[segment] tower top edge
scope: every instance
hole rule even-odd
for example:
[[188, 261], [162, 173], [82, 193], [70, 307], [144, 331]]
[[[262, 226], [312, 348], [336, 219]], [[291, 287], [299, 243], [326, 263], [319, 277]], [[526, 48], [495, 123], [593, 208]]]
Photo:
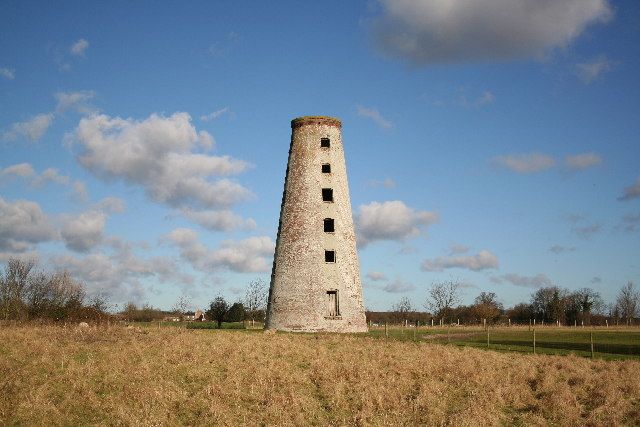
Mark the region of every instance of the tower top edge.
[[342, 125], [340, 119], [332, 117], [324, 116], [304, 116], [296, 118], [291, 121], [291, 125], [292, 129], [308, 125], [318, 125], [333, 126], [341, 129]]

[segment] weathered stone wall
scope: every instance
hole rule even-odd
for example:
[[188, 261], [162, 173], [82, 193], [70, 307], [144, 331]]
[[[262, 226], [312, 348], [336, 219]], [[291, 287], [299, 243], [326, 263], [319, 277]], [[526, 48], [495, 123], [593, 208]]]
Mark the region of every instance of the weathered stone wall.
[[[346, 169], [341, 134], [341, 122], [335, 118], [321, 117], [302, 117], [292, 121], [292, 135], [271, 280], [267, 313], [266, 328], [293, 331], [363, 332], [367, 330], [362, 299], [362, 292]], [[338, 294], [340, 316], [328, 316], [328, 291], [337, 290]], [[322, 221], [326, 218], [333, 218], [335, 222], [335, 233], [325, 233]], [[333, 202], [322, 202], [322, 188], [333, 188]], [[324, 249], [336, 251], [336, 263], [325, 263]], [[321, 138], [330, 138], [330, 148], [321, 148]], [[321, 164], [331, 164], [331, 174], [322, 173]]]

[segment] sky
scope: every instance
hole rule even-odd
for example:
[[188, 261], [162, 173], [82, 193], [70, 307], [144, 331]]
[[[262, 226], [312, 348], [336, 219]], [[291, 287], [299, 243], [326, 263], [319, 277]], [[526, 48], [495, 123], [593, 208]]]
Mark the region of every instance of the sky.
[[218, 294], [233, 302], [242, 298], [248, 282], [260, 278], [269, 283], [293, 117], [321, 114], [341, 118], [365, 305], [369, 310], [385, 310], [405, 296], [421, 310], [433, 282], [459, 280], [464, 303], [471, 303], [480, 292], [495, 292], [506, 307], [527, 300], [539, 287], [556, 285], [570, 290], [591, 287], [610, 303], [628, 280], [640, 285], [640, 9], [636, 1], [582, 0], [412, 0], [326, 1], [49, 2], [3, 0], [0, 4], [0, 263], [12, 257], [37, 260], [43, 270], [65, 269], [85, 284], [89, 295], [105, 295], [116, 309], [128, 301], [169, 309], [183, 295], [191, 300], [193, 309], [206, 306]]

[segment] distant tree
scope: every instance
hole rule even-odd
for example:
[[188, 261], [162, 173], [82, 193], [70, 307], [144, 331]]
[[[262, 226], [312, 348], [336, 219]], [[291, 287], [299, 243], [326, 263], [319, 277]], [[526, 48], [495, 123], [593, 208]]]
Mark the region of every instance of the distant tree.
[[0, 279], [0, 308], [2, 316], [5, 320], [12, 319], [23, 319], [27, 317], [28, 313], [27, 306], [25, 300], [28, 288], [30, 274], [35, 265], [35, 261], [29, 260], [22, 260], [15, 258], [10, 258], [7, 262], [3, 276]]
[[208, 318], [217, 321], [218, 328], [220, 328], [229, 308], [227, 302], [222, 296], [218, 296], [211, 302], [209, 308], [206, 312]]
[[425, 306], [428, 309], [437, 317], [441, 318], [453, 315], [453, 309], [455, 305], [459, 304], [460, 300], [460, 282], [458, 281], [450, 280], [448, 281], [433, 283], [429, 291]]
[[400, 323], [409, 320], [409, 316], [415, 312], [415, 310], [412, 305], [410, 299], [407, 297], [402, 297], [397, 303], [393, 305], [392, 309], [393, 317], [395, 322]]
[[573, 324], [573, 322], [591, 324], [591, 318], [592, 314], [600, 314], [604, 309], [604, 304], [599, 293], [589, 288], [584, 288], [567, 294], [566, 311], [566, 321]]
[[231, 322], [242, 322], [245, 318], [246, 312], [244, 306], [241, 302], [237, 302], [232, 304], [228, 311], [226, 315], [226, 321]]
[[564, 316], [565, 304], [564, 297], [567, 293], [556, 286], [552, 286], [550, 287], [544, 287], [539, 289], [532, 295], [531, 306], [534, 316], [538, 321], [542, 320], [548, 322], [553, 322], [557, 320], [564, 322]]
[[472, 309], [475, 315], [479, 319], [485, 319], [489, 322], [492, 322], [502, 314], [503, 306], [497, 299], [496, 293], [491, 292], [481, 292], [479, 296], [476, 297]]
[[635, 285], [629, 281], [620, 291], [617, 297], [615, 307], [621, 318], [625, 320], [626, 324], [630, 325], [632, 320], [638, 313], [638, 309], [640, 305], [640, 293], [635, 289]]
[[534, 315], [530, 304], [523, 303], [519, 303], [507, 311], [507, 315], [513, 322], [523, 324], [530, 322]]
[[181, 295], [172, 308], [172, 312], [176, 315], [183, 319], [186, 313], [190, 310], [192, 305], [191, 298], [186, 295]]
[[244, 301], [244, 307], [249, 318], [250, 318], [252, 327], [256, 318], [261, 318], [265, 310], [266, 310], [268, 294], [268, 289], [265, 282], [260, 277], [250, 282], [246, 289]]

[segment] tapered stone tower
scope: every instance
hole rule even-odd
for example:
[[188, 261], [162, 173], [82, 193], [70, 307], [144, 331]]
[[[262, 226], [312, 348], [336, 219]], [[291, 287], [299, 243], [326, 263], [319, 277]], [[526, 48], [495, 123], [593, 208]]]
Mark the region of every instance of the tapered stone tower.
[[362, 299], [362, 291], [342, 140], [340, 119], [310, 116], [295, 119], [291, 122], [292, 132], [270, 287], [265, 328], [292, 331], [366, 332], [367, 328]]

